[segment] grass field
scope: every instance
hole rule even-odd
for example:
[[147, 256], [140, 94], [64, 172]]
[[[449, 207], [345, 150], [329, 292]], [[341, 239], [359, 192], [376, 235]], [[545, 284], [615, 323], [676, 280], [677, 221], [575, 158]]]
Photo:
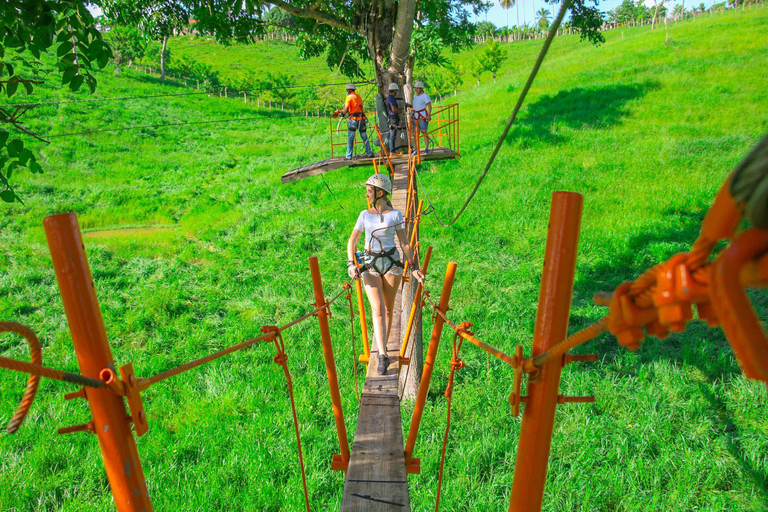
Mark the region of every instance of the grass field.
[[[0, 221], [0, 319], [23, 322], [39, 332], [47, 365], [75, 372], [77, 367], [42, 228], [43, 216], [74, 210], [89, 236], [86, 246], [116, 362], [133, 362], [139, 376], [148, 376], [256, 335], [263, 324], [280, 324], [312, 309], [307, 257], [318, 255], [329, 297], [345, 280], [344, 245], [363, 201], [361, 186], [370, 170], [347, 170], [281, 186], [280, 174], [327, 153], [327, 120], [279, 115], [233, 100], [191, 96], [101, 103], [74, 103], [40, 107], [26, 116], [31, 127], [51, 137], [52, 145], [39, 148], [45, 175], [13, 177], [26, 205], [5, 206]], [[556, 40], [518, 121], [472, 205], [454, 227], [444, 230], [429, 216], [422, 222], [422, 241], [435, 247], [430, 288], [437, 297], [447, 261], [459, 263], [450, 317], [474, 322], [478, 338], [509, 353], [518, 342], [529, 350], [536, 310], [550, 195], [558, 189], [586, 195], [570, 329], [586, 326], [604, 313], [590, 298], [636, 276], [649, 266], [689, 247], [714, 193], [735, 164], [768, 128], [767, 9], [759, 9], [681, 23], [671, 28], [666, 46], [664, 31], [641, 28], [608, 32], [606, 45], [596, 48], [566, 36]], [[563, 372], [562, 394], [596, 396], [595, 404], [568, 404], [558, 408], [544, 506], [546, 511], [763, 511], [768, 509], [768, 393], [763, 385], [745, 380], [722, 333], [694, 321], [686, 333], [646, 342], [638, 352], [627, 352], [606, 334], [577, 351], [601, 355], [598, 363], [569, 365]], [[303, 501], [285, 382], [270, 346], [258, 346], [150, 388], [144, 395], [151, 431], [137, 441], [155, 510], [301, 511]], [[83, 433], [57, 438], [56, 429], [89, 420], [86, 404], [62, 400], [75, 387], [44, 380], [26, 423], [16, 436], [0, 435], [0, 509], [12, 511], [105, 511], [113, 506], [95, 438]], [[461, 354], [468, 366], [458, 373], [442, 505], [444, 511], [499, 511], [508, 504], [520, 421], [509, 414], [510, 369], [468, 345]], [[490, 153], [538, 51], [538, 42], [511, 44], [511, 70], [493, 84], [460, 93], [462, 159], [420, 168], [424, 189], [445, 221], [460, 207]], [[328, 469], [337, 447], [317, 324], [311, 321], [293, 328], [284, 336], [295, 387], [313, 511], [338, 509], [344, 476]], [[445, 412], [450, 337], [445, 335], [415, 453], [422, 461], [422, 474], [409, 477], [413, 511], [433, 508]], [[356, 411], [346, 304], [340, 301], [331, 323], [348, 430], [354, 433]], [[97, 97], [184, 92], [127, 69], [120, 78], [100, 72]], [[24, 377], [4, 371], [0, 383], [0, 424], [7, 424], [24, 390]], [[116, 127], [205, 120], [213, 123], [58, 137], [53, 135]], [[18, 338], [0, 336], [0, 356], [28, 358]], [[42, 87], [32, 100], [67, 99], [72, 94]], [[752, 294], [763, 319], [768, 317], [768, 295]], [[125, 237], [103, 232], [120, 227], [144, 230]]]

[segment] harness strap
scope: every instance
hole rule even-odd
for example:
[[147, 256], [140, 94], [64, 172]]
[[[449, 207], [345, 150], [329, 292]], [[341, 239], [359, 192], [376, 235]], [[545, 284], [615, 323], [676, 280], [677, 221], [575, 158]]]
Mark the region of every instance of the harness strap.
[[368, 252], [372, 259], [369, 263], [364, 266], [366, 269], [375, 268], [374, 264], [377, 260], [382, 259], [386, 259], [390, 262], [386, 269], [382, 274], [386, 274], [394, 267], [404, 268], [403, 263], [396, 259], [392, 258], [392, 256], [396, 251], [396, 247], [392, 247], [389, 251], [376, 253], [372, 253]]

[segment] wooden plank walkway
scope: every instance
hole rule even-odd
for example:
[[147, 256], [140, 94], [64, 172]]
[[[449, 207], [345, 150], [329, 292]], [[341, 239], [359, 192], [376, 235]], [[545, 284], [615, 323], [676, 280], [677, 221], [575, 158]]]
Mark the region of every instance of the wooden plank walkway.
[[[378, 352], [372, 339], [371, 356], [362, 395], [356, 433], [352, 447], [349, 466], [346, 477], [340, 512], [353, 512], [411, 511], [406, 471], [400, 405], [398, 394], [400, 344], [402, 339], [401, 326], [404, 293], [399, 293], [395, 304], [392, 327], [387, 346], [390, 363], [386, 374], [382, 376], [377, 375]], [[396, 165], [392, 199], [394, 207], [404, 212], [406, 208], [407, 178], [407, 165]]]
[[[373, 166], [373, 159], [362, 156], [351, 160], [347, 160], [343, 157], [333, 157], [301, 167], [292, 170], [284, 174], [281, 179], [284, 184], [304, 178], [326, 173], [333, 170], [345, 167]], [[422, 154], [422, 161], [449, 159], [458, 158], [459, 155], [454, 151], [448, 148], [442, 147], [437, 147], [431, 150], [429, 154]], [[407, 155], [391, 158], [393, 166], [397, 167], [401, 165], [407, 166]], [[405, 210], [405, 204], [403, 204], [401, 209]]]

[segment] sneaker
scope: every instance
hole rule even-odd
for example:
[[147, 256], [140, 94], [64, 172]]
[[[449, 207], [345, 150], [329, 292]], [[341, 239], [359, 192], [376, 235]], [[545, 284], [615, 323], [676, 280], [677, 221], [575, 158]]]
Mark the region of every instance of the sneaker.
[[368, 158], [375, 158], [375, 155], [372, 153], [368, 154], [365, 156]]
[[378, 375], [385, 375], [387, 370], [387, 366], [388, 366], [383, 358], [379, 358], [378, 366], [377, 367], [377, 371]]
[[346, 156], [345, 155], [344, 160], [349, 161], [353, 160], [355, 158], [353, 157]]

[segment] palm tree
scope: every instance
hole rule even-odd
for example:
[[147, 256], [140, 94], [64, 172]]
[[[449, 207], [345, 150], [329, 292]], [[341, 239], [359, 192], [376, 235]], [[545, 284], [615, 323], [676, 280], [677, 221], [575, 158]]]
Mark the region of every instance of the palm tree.
[[[507, 29], [509, 29], [509, 14], [508, 10], [514, 5], [516, 4], [516, 0], [500, 0], [500, 4], [502, 8], [504, 8], [507, 12]], [[519, 24], [519, 20], [518, 18], [518, 22]]]
[[542, 8], [536, 14], [538, 18], [537, 24], [541, 30], [547, 30], [549, 26], [550, 21], [549, 21], [552, 16], [550, 11], [548, 9]]

